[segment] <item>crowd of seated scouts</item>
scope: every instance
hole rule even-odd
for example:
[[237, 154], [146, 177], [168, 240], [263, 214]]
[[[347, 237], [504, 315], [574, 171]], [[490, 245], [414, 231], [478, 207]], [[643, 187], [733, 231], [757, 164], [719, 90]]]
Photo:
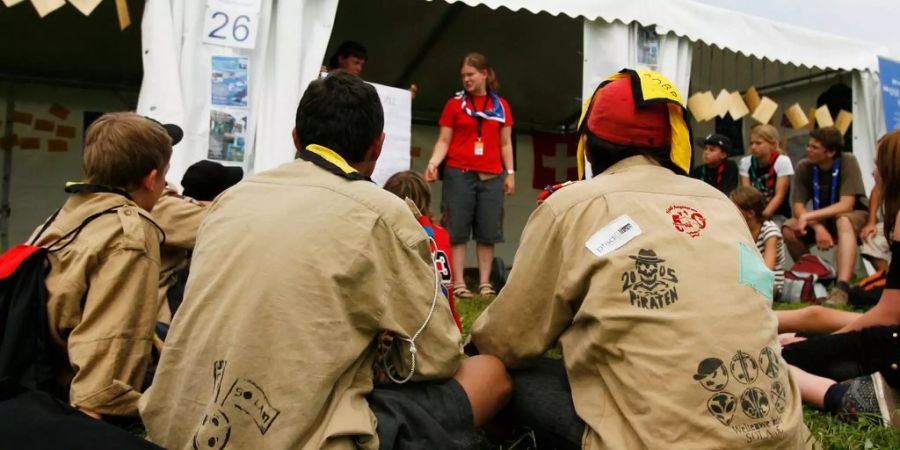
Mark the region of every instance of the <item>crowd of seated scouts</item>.
[[[861, 238], [881, 253], [865, 253], [883, 271], [890, 265], [885, 235], [898, 239], [894, 216], [898, 205], [890, 190], [900, 179], [900, 137], [893, 132], [879, 142], [873, 204], [867, 204], [857, 160], [842, 150], [843, 137], [834, 127], [811, 131], [806, 157], [795, 169], [779, 149], [777, 130], [767, 124], [752, 129], [749, 155], [738, 165], [727, 159], [729, 139], [715, 134], [704, 139], [703, 165], [689, 172], [716, 189], [688, 179], [690, 155], [687, 128], [666, 106], [680, 107], [680, 92], [654, 99], [640, 89], [645, 76], [667, 81], [658, 73], [623, 70], [599, 86], [579, 128], [585, 153], [598, 180], [577, 183], [544, 200], [529, 220], [508, 284], [474, 326], [470, 357], [463, 356], [460, 319], [447, 295], [452, 282], [445, 230], [430, 221], [430, 187], [418, 173], [400, 172], [381, 191], [369, 179], [384, 141], [382, 109], [375, 90], [342, 70], [312, 83], [298, 105], [293, 138], [298, 160], [240, 182], [241, 171], [203, 160], [186, 171], [181, 195], [165, 182], [172, 148], [182, 137], [179, 129], [133, 113], [107, 113], [88, 128], [85, 141], [84, 182], [67, 186], [70, 198], [29, 240], [49, 249], [47, 317], [52, 341], [57, 396], [84, 415], [118, 425], [144, 422], [148, 440], [165, 448], [477, 448], [482, 437], [474, 430], [492, 421], [528, 426], [546, 448], [657, 448], [674, 443], [693, 448], [722, 448], [761, 442], [767, 448], [797, 448], [813, 444], [801, 420], [800, 400], [852, 421], [870, 412], [882, 424], [898, 423], [892, 389], [897, 387], [899, 295], [890, 270], [881, 303], [865, 314], [808, 308], [814, 312], [774, 316], [754, 303], [777, 299], [784, 279], [785, 245], [796, 260], [811, 247], [836, 248], [838, 282], [827, 303], [845, 304]], [[702, 214], [703, 226], [687, 234], [645, 206], [672, 206]], [[736, 258], [698, 262], [690, 256], [696, 250], [708, 255], [737, 242]], [[718, 274], [719, 302], [694, 306], [692, 299], [709, 297], [709, 284], [693, 279]], [[541, 357], [559, 344], [563, 360]]]

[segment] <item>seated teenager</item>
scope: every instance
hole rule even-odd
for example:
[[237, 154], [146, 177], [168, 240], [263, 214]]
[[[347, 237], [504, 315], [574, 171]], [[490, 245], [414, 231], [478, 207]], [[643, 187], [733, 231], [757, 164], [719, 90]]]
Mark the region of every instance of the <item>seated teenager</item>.
[[738, 185], [738, 167], [734, 162], [728, 159], [728, 152], [731, 147], [730, 141], [726, 136], [718, 134], [712, 134], [703, 139], [703, 164], [695, 168], [691, 173], [691, 177], [701, 180], [716, 188], [726, 195], [730, 194]]
[[779, 299], [784, 283], [784, 275], [785, 255], [782, 234], [775, 222], [770, 220], [763, 220], [763, 212], [766, 204], [764, 195], [754, 188], [742, 186], [731, 193], [730, 198], [740, 210], [744, 217], [750, 230], [751, 236], [755, 241], [756, 245], [764, 260], [767, 267], [774, 272], [774, 299]]
[[790, 158], [782, 154], [779, 145], [779, 135], [777, 130], [773, 125], [764, 124], [755, 126], [751, 130], [750, 146], [751, 154], [741, 159], [739, 167], [740, 185], [754, 187], [765, 195], [767, 203], [763, 213], [765, 219], [775, 218], [780, 223], [792, 215], [788, 196], [791, 188], [791, 177], [794, 171]]
[[[507, 285], [474, 325], [473, 342], [481, 353], [499, 356], [508, 367], [525, 369], [513, 373], [513, 415], [550, 440], [546, 448], [676, 448], [711, 449], [755, 447], [771, 449], [798, 449], [806, 444], [799, 391], [778, 351], [775, 319], [765, 305], [772, 300], [773, 276], [761, 259], [743, 219], [729, 199], [709, 185], [687, 177], [691, 147], [680, 94], [671, 82], [656, 72], [624, 70], [600, 85], [587, 106], [579, 130], [595, 177], [558, 190], [537, 207], [527, 223]], [[540, 359], [543, 354], [559, 342], [564, 360]]]
[[84, 154], [85, 182], [66, 186], [70, 196], [59, 211], [34, 233], [34, 244], [49, 248], [50, 270], [46, 278], [50, 335], [55, 343], [60, 391], [71, 404], [92, 417], [119, 420], [138, 416], [137, 403], [151, 355], [151, 342], [158, 306], [157, 291], [160, 262], [160, 244], [164, 236], [149, 214], [163, 192], [173, 144], [181, 139], [181, 130], [132, 113], [112, 113], [100, 117], [86, 131]]
[[[836, 246], [835, 257], [838, 284], [825, 301], [829, 304], [847, 304], [849, 287], [858, 254], [857, 237], [867, 218], [866, 196], [858, 163], [854, 155], [842, 153], [843, 137], [835, 127], [825, 127], [811, 131], [807, 151], [807, 157], [798, 164], [794, 181], [792, 201], [794, 217], [784, 224], [783, 231], [785, 242], [792, 257], [796, 262], [813, 244], [821, 250], [828, 250]], [[811, 202], [812, 209], [807, 209], [807, 202]]]
[[[501, 361], [490, 356], [462, 359], [460, 336], [433, 265], [427, 235], [403, 201], [369, 181], [384, 140], [382, 107], [375, 89], [353, 75], [338, 71], [311, 83], [299, 102], [292, 137], [300, 159], [244, 180], [214, 200], [196, 243], [185, 299], [170, 330], [154, 383], [143, 398], [141, 412], [151, 441], [169, 449], [204, 448], [331, 449], [342, 448], [471, 448], [477, 437], [474, 427], [482, 425], [505, 403], [511, 386]], [[384, 375], [397, 383], [375, 387], [373, 380]], [[393, 343], [383, 356], [384, 341]]]

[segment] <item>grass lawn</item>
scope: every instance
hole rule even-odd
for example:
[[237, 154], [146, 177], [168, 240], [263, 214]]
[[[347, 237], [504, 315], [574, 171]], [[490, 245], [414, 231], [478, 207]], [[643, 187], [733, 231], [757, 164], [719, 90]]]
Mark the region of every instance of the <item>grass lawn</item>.
[[[900, 450], [900, 429], [896, 428], [870, 427], [859, 424], [847, 424], [836, 420], [831, 416], [810, 408], [805, 408], [805, 422], [825, 450], [839, 449], [866, 450]], [[463, 332], [466, 337], [470, 332], [472, 324], [481, 312], [490, 304], [490, 300], [479, 297], [469, 300], [457, 300], [456, 308], [462, 320], [464, 328]], [[523, 432], [522, 436], [513, 442], [501, 447], [494, 445], [485, 444], [483, 449], [506, 450], [525, 450], [534, 448], [529, 435]], [[788, 309], [802, 307], [802, 303], [792, 305], [778, 305], [778, 307]]]

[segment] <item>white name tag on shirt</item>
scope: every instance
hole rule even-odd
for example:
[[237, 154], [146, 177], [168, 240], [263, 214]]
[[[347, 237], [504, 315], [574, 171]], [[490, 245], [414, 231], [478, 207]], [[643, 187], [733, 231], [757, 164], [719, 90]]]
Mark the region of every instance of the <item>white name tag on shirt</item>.
[[636, 237], [642, 234], [642, 230], [636, 222], [627, 215], [621, 215], [605, 226], [593, 234], [585, 243], [586, 248], [598, 257], [604, 256], [620, 248]]

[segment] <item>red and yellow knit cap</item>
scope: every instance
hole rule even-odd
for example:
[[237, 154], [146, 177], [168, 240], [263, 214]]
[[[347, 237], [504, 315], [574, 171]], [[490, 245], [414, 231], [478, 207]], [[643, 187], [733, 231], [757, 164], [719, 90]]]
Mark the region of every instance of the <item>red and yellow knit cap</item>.
[[677, 87], [663, 75], [655, 71], [624, 69], [600, 84], [592, 96], [585, 104], [578, 126], [579, 140], [577, 159], [579, 180], [584, 178], [586, 140], [589, 132], [601, 139], [618, 144], [636, 147], [651, 148], [671, 146], [670, 158], [673, 164], [687, 175], [691, 162], [691, 139], [681, 95]]

